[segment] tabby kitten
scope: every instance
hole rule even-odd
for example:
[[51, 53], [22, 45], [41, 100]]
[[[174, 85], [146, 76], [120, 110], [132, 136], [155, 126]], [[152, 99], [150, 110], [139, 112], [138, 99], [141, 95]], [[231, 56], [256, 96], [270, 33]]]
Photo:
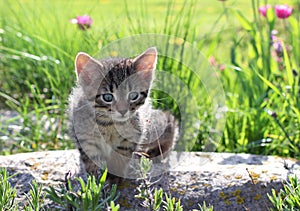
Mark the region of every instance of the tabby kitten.
[[69, 111], [72, 135], [79, 151], [86, 171], [97, 176], [99, 167], [105, 163], [110, 173], [119, 177], [125, 177], [129, 178], [134, 177], [133, 169], [130, 168], [130, 162], [135, 159], [137, 155], [147, 156], [156, 162], [160, 162], [173, 147], [177, 137], [177, 127], [173, 116], [169, 113], [158, 110], [152, 109], [149, 95], [154, 76], [155, 68], [157, 60], [157, 52], [155, 46], [148, 49], [140, 55], [134, 58], [110, 58], [101, 60], [97, 60], [84, 53], [79, 53], [76, 58], [75, 62], [78, 85], [74, 88], [70, 98], [70, 107]]

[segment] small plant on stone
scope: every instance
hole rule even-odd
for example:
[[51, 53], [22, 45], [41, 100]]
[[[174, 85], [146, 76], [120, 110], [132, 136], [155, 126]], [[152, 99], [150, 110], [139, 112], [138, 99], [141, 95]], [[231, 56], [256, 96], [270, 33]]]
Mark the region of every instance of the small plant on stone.
[[111, 190], [106, 192], [105, 187], [105, 183], [107, 175], [107, 170], [105, 170], [98, 182], [94, 175], [89, 175], [86, 182], [81, 178], [74, 178], [79, 184], [79, 189], [75, 190], [69, 178], [66, 178], [66, 185], [61, 185], [59, 191], [52, 187], [47, 191], [48, 195], [47, 197], [64, 208], [68, 210], [89, 210], [94, 211], [99, 210], [110, 209], [115, 211], [119, 210], [119, 205], [114, 205], [114, 200], [116, 200], [116, 187], [114, 184], [111, 188]]
[[18, 206], [16, 202], [15, 204], [16, 194], [17, 196], [16, 189], [12, 187], [8, 180], [15, 175], [9, 176], [6, 169], [7, 168], [0, 168], [0, 210], [6, 211], [7, 210], [18, 210]]
[[45, 194], [42, 194], [42, 185], [38, 185], [36, 181], [33, 181], [31, 185], [30, 183], [31, 189], [29, 192], [29, 195], [26, 194], [27, 202], [28, 200], [28, 204], [25, 208], [24, 207], [25, 211], [35, 211], [44, 210], [43, 207], [42, 209], [45, 198]]
[[271, 209], [269, 210], [278, 211], [283, 211], [292, 210], [297, 211], [295, 210], [300, 210], [300, 183], [296, 175], [294, 176], [289, 176], [289, 179], [282, 189], [278, 192], [276, 190], [272, 189], [272, 193], [271, 195], [267, 194], [269, 199], [272, 203], [275, 209]]
[[[200, 205], [199, 203], [199, 211], [213, 211], [213, 206], [207, 206], [205, 201], [204, 200], [203, 205]], [[192, 210], [195, 211], [197, 210]]]
[[[178, 199], [178, 200], [175, 198], [171, 196], [167, 196], [169, 195], [165, 193], [165, 201], [163, 201], [163, 204], [164, 210], [171, 211], [183, 211], [183, 209], [180, 203], [180, 199]], [[177, 203], [176, 201], [177, 200]]]
[[119, 211], [120, 207], [120, 205], [119, 204], [115, 205], [114, 201], [111, 201], [110, 204], [110, 210], [113, 211]]
[[146, 208], [150, 210], [155, 210], [153, 211], [159, 210], [163, 206], [164, 210], [171, 211], [182, 211], [183, 209], [180, 203], [180, 200], [176, 200], [175, 198], [168, 194], [163, 192], [162, 188], [158, 189], [157, 188], [153, 189], [152, 185], [153, 187], [154, 182], [151, 182], [151, 178], [149, 172], [152, 166], [152, 161], [146, 157], [142, 156], [140, 160], [140, 166], [139, 164], [140, 172], [140, 177], [137, 181], [141, 181], [140, 185], [137, 187], [138, 193], [135, 197], [140, 199], [143, 200], [142, 205]]
[[162, 192], [161, 194], [157, 193], [154, 198], [153, 193], [153, 191], [151, 187], [152, 186], [151, 182], [149, 178], [149, 172], [151, 168], [152, 164], [152, 161], [143, 156], [142, 156], [140, 160], [140, 162], [138, 166], [140, 174], [140, 178], [137, 180], [141, 182], [140, 183], [138, 187], [137, 186], [138, 194], [134, 196], [139, 199], [143, 200], [142, 206], [149, 208], [153, 208], [155, 210], [160, 206], [162, 197], [161, 198]]

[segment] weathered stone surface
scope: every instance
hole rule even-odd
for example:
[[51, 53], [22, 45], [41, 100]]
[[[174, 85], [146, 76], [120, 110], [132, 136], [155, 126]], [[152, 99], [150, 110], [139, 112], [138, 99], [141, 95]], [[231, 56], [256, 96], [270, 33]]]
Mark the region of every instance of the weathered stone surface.
[[[162, 187], [166, 192], [170, 192], [175, 198], [180, 198], [185, 210], [191, 210], [206, 201], [206, 203], [214, 206], [214, 210], [267, 210], [271, 205], [267, 197], [267, 193], [271, 193], [271, 188], [280, 189], [289, 174], [297, 174], [300, 178], [300, 164], [297, 160], [289, 159], [273, 156], [263, 156], [244, 154], [218, 153], [173, 152], [170, 158], [172, 165], [169, 174], [163, 174], [161, 181], [156, 184], [157, 187]], [[69, 150], [67, 151], [53, 151], [19, 154], [8, 156], [0, 156], [0, 167], [6, 167], [10, 173], [14, 173], [18, 172], [19, 174], [11, 179], [12, 184], [17, 187], [19, 200], [23, 200], [25, 194], [30, 188], [29, 183], [34, 179], [41, 183], [46, 187], [50, 185], [57, 185], [64, 182], [65, 174], [70, 171], [73, 175], [80, 173], [79, 156], [77, 150]], [[135, 187], [137, 183], [127, 181], [120, 189], [121, 194], [118, 201], [123, 208], [122, 210], [134, 209], [143, 210], [140, 204], [142, 202], [135, 198], [136, 191]]]

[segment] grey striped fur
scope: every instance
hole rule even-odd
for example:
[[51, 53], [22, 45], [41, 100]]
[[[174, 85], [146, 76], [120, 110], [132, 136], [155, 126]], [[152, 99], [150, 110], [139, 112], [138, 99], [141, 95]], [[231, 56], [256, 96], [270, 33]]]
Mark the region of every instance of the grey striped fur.
[[[72, 136], [81, 155], [81, 159], [85, 169], [89, 173], [97, 175], [100, 167], [105, 164], [108, 168], [109, 172], [120, 177], [129, 177], [130, 171], [129, 164], [136, 153], [148, 156], [150, 158], [159, 161], [164, 158], [173, 147], [176, 141], [178, 131], [174, 117], [170, 113], [152, 109], [151, 102], [149, 94], [153, 80], [157, 57], [157, 50], [153, 47], [148, 49], [140, 55], [132, 59], [126, 59], [112, 58], [100, 60], [96, 60], [85, 53], [79, 53], [76, 58], [75, 63], [78, 82], [77, 86], [73, 89], [70, 99], [69, 113], [70, 117], [70, 127]], [[110, 103], [105, 100], [107, 100], [113, 99]]]

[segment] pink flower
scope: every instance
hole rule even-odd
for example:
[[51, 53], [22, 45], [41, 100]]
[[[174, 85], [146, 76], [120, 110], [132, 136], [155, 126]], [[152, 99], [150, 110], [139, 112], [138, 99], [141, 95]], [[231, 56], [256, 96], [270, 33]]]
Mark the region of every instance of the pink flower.
[[217, 67], [218, 65], [218, 63], [215, 57], [211, 56], [208, 58], [210, 64], [214, 67]]
[[267, 10], [271, 8], [271, 5], [267, 4], [269, 5], [260, 6], [259, 9], [260, 14], [261, 14], [265, 17], [266, 17], [267, 11]]
[[91, 27], [91, 26], [93, 22], [93, 21], [91, 17], [87, 15], [82, 15], [84, 16], [77, 16], [77, 17], [70, 20], [71, 23], [76, 24], [78, 25], [80, 29], [85, 30]]
[[273, 43], [273, 48], [274, 46], [275, 51], [278, 55], [281, 54], [279, 55], [283, 54], [283, 46], [281, 41], [277, 41]]
[[225, 64], [220, 64], [219, 66], [219, 70], [222, 72], [225, 70], [226, 66]]
[[292, 7], [288, 7], [288, 5], [276, 5], [275, 8], [275, 12], [277, 17], [283, 19], [288, 18], [292, 13], [293, 9]]

